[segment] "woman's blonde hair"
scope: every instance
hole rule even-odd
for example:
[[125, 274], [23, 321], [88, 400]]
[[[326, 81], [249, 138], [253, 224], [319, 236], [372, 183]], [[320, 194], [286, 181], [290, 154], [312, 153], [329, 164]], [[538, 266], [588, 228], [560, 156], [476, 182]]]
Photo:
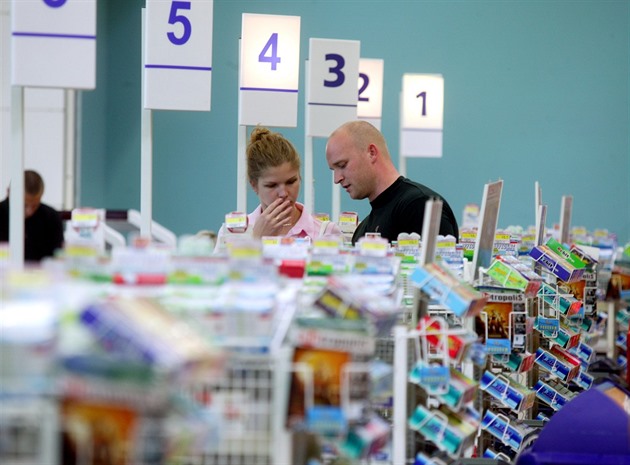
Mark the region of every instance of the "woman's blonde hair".
[[291, 166], [299, 171], [301, 166], [299, 154], [291, 142], [286, 139], [282, 134], [275, 133], [264, 127], [255, 127], [250, 136], [250, 140], [246, 150], [247, 164], [247, 173], [250, 184], [255, 185], [258, 179], [262, 176], [264, 171], [269, 168], [279, 166], [287, 162], [291, 164]]

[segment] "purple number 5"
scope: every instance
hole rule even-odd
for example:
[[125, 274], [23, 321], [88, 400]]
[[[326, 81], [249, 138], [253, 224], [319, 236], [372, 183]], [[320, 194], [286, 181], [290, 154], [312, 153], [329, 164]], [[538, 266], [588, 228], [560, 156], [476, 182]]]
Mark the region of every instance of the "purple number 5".
[[190, 20], [185, 16], [181, 14], [178, 14], [178, 10], [191, 10], [191, 1], [172, 1], [168, 24], [174, 24], [179, 23], [182, 25], [183, 29], [181, 37], [177, 37], [174, 32], [168, 32], [167, 35], [169, 41], [175, 45], [183, 45], [191, 38], [192, 26]]
[[52, 8], [57, 8], [63, 6], [66, 2], [68, 0], [43, 0], [46, 5]]

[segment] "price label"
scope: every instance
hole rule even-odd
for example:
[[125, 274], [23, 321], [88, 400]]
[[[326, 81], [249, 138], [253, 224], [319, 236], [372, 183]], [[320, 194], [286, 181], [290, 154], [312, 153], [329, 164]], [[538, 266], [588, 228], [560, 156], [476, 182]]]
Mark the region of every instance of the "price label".
[[146, 9], [144, 76], [144, 107], [150, 109], [208, 111], [211, 107], [212, 46], [213, 28], [213, 0], [168, 1], [162, 0], [147, 0]]
[[225, 220], [226, 228], [231, 232], [243, 232], [247, 230], [248, 224], [248, 218], [246, 213], [240, 212], [232, 212], [225, 215]]
[[12, 23], [12, 37], [11, 84], [19, 86], [82, 89], [94, 89], [96, 84], [96, 0], [13, 0], [11, 7]]
[[72, 227], [76, 229], [87, 228], [96, 229], [99, 225], [99, 211], [96, 209], [73, 209], [71, 215], [71, 223]]
[[384, 60], [380, 59], [360, 59], [359, 64], [358, 95], [358, 99], [357, 116], [362, 119], [373, 120], [380, 120], [382, 116], [383, 75], [384, 69]]
[[261, 124], [270, 126], [293, 127], [297, 125], [300, 38], [300, 17], [256, 14], [244, 13], [242, 17], [242, 36], [240, 52], [239, 97], [239, 125], [254, 125]]
[[310, 38], [309, 58], [307, 66], [307, 112], [306, 116], [307, 134], [314, 137], [328, 137], [332, 131], [347, 121], [357, 119], [357, 84], [359, 76], [360, 42], [355, 41]]
[[401, 152], [403, 156], [412, 157], [442, 157], [442, 144], [444, 101], [444, 81], [442, 75], [410, 74], [404, 74], [402, 82], [402, 93], [401, 100], [402, 106], [401, 129]]
[[339, 217], [339, 223], [342, 224], [350, 224], [354, 226], [358, 225], [358, 214], [355, 212], [342, 212]]

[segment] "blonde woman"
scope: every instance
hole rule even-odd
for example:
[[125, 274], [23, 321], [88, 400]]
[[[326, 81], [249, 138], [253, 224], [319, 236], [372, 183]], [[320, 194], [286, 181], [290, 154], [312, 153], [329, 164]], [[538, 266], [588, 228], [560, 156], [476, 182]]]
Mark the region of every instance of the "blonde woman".
[[[331, 222], [323, 222], [305, 210], [305, 206], [297, 201], [300, 192], [301, 180], [300, 169], [301, 165], [298, 153], [294, 146], [279, 133], [275, 133], [264, 127], [257, 127], [252, 131], [246, 151], [247, 173], [249, 183], [261, 202], [248, 216], [248, 225], [246, 233], [255, 238], [266, 236], [316, 237], [328, 235], [342, 235], [338, 225]], [[228, 233], [224, 223], [218, 234], [217, 247], [225, 242], [225, 237]]]

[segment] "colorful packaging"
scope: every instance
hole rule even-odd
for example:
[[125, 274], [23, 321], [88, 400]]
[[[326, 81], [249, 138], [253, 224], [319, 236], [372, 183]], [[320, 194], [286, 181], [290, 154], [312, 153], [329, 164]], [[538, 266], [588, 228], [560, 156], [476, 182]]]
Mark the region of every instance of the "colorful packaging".
[[532, 248], [530, 255], [533, 259], [545, 269], [563, 281], [570, 282], [580, 280], [585, 270], [583, 262], [581, 267], [576, 267], [559, 255], [546, 245], [541, 245]]

